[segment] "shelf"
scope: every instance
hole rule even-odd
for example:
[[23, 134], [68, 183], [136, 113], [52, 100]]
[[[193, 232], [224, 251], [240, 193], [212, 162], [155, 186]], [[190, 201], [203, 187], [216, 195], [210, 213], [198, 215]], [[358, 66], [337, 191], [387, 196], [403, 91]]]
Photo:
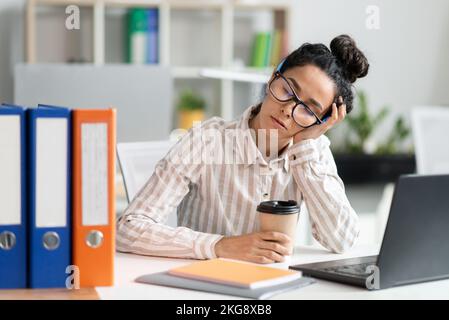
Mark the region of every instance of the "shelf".
[[163, 1], [159, 0], [105, 0], [105, 5], [109, 7], [123, 7], [127, 8], [132, 7], [144, 7], [148, 8], [153, 7], [157, 7], [161, 5]]
[[176, 66], [172, 68], [172, 74], [174, 78], [181, 79], [196, 79], [207, 78], [236, 81], [240, 82], [261, 83], [266, 83], [269, 79], [273, 71], [272, 67], [263, 69], [253, 68], [244, 68], [228, 69], [220, 67], [203, 67], [199, 66], [193, 67], [186, 67]]
[[96, 5], [94, 4], [98, 2], [98, 0], [29, 0], [28, 2], [29, 4], [38, 5], [42, 5], [63, 6], [74, 5], [83, 6], [91, 6]]
[[176, 67], [172, 67], [172, 74], [174, 78], [183, 79], [193, 79], [200, 78], [200, 73], [201, 67], [186, 67], [174, 66]]
[[136, 7], [151, 7], [163, 5], [167, 5], [173, 8], [182, 8], [186, 9], [190, 8], [195, 9], [220, 9], [227, 6], [231, 6], [237, 9], [259, 9], [286, 10], [290, 6], [289, 1], [259, 0], [254, 1], [250, 0], [194, 0], [196, 1], [190, 0], [28, 0], [35, 5], [54, 5], [61, 6], [68, 5], [93, 6], [96, 4], [103, 4], [107, 6]]
[[[26, 10], [26, 62], [37, 63], [36, 19], [39, 14], [37, 7], [75, 5], [92, 8], [91, 26], [92, 32], [87, 42], [91, 43], [91, 59], [94, 64], [99, 66], [110, 63], [120, 63], [124, 61], [123, 44], [114, 45], [116, 50], [112, 55], [106, 45], [111, 45], [111, 39], [124, 38], [126, 22], [120, 15], [125, 14], [119, 10], [137, 7], [159, 9], [159, 65], [172, 67], [172, 74], [179, 87], [184, 86], [200, 87], [214, 90], [214, 96], [207, 97], [216, 112], [227, 120], [234, 118], [235, 91], [244, 96], [243, 91], [268, 81], [273, 69], [235, 68], [236, 65], [248, 65], [253, 34], [261, 26], [259, 22], [251, 21], [253, 15], [264, 22], [263, 10], [273, 16], [272, 29], [286, 30], [288, 35], [291, 28], [291, 19], [290, 12], [292, 0], [28, 0]], [[208, 95], [207, 90], [201, 90], [204, 95]], [[113, 11], [113, 17], [107, 16]], [[196, 39], [191, 35], [197, 35]]]
[[39, 5], [44, 5], [42, 4], [49, 5], [92, 5], [100, 3], [104, 3], [106, 5], [112, 5], [135, 6], [150, 6], [157, 5], [161, 4], [162, 0], [29, 0], [30, 2], [34, 2], [34, 4]]
[[165, 2], [171, 7], [169, 8], [178, 9], [222, 9], [227, 3], [227, 1], [221, 0], [201, 0], [197, 1], [187, 0], [169, 0]]
[[217, 79], [237, 81], [241, 82], [260, 83], [267, 83], [271, 76], [273, 69], [271, 68], [261, 69], [247, 68], [235, 69], [213, 68], [202, 68], [199, 73], [203, 77]]
[[289, 9], [291, 4], [291, 0], [234, 0], [233, 2], [232, 0], [232, 5], [236, 8], [242, 8], [263, 9], [274, 9], [278, 10]]

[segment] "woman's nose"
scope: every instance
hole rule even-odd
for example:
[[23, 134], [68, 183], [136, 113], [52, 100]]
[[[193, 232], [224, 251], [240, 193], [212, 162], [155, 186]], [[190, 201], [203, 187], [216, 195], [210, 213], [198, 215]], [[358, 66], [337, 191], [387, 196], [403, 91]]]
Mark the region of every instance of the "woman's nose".
[[281, 107], [281, 113], [288, 118], [290, 118], [292, 113], [292, 110], [296, 104], [294, 103], [296, 102], [291, 102], [286, 104]]
[[290, 118], [290, 113], [289, 112], [285, 110], [285, 107], [282, 111], [283, 115], [287, 117], [288, 118]]

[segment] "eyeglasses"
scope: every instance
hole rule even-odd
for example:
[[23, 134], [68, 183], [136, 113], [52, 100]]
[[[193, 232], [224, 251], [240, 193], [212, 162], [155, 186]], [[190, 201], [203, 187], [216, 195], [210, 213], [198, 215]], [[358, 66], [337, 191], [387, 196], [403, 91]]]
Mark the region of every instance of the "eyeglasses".
[[296, 124], [298, 124], [300, 127], [307, 128], [317, 124], [321, 124], [325, 121], [328, 116], [327, 114], [321, 119], [300, 99], [285, 77], [281, 73], [277, 71], [272, 79], [269, 83], [269, 88], [270, 92], [274, 98], [280, 102], [286, 103], [284, 102], [294, 101], [295, 105], [292, 111], [292, 117]]

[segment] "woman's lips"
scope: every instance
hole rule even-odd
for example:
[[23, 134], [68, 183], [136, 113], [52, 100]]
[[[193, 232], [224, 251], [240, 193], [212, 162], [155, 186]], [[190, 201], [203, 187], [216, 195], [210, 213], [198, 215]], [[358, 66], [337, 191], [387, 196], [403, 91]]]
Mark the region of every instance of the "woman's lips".
[[286, 126], [280, 121], [272, 116], [270, 116], [272, 120], [275, 125], [286, 130], [287, 130]]

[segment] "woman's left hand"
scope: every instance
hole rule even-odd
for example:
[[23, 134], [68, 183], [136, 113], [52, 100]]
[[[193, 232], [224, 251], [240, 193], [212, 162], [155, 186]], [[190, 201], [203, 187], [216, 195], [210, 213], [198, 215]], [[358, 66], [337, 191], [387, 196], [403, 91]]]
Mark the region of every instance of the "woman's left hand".
[[[346, 115], [346, 104], [342, 104], [338, 109], [335, 102], [332, 105], [332, 112], [331, 116], [327, 120], [327, 121], [321, 124], [312, 126], [313, 127], [306, 128], [295, 134], [293, 138], [295, 143], [305, 140], [310, 139], [315, 139], [317, 138], [326, 132], [331, 128], [342, 121]], [[342, 103], [344, 102], [341, 96], [339, 98], [339, 102]]]

